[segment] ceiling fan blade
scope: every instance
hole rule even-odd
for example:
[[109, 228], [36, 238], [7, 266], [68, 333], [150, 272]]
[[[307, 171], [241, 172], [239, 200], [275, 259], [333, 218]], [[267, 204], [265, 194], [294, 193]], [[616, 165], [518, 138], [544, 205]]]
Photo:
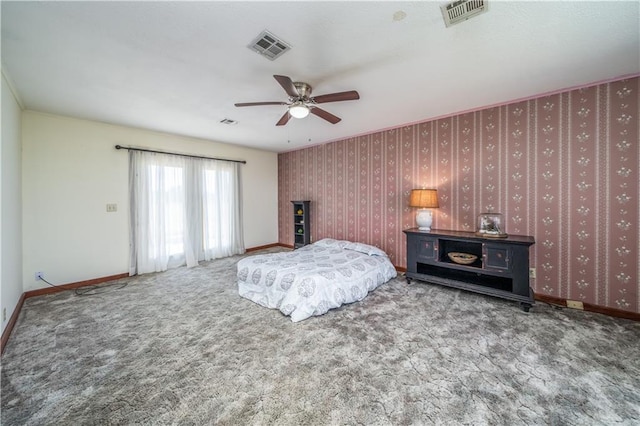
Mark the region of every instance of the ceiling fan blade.
[[273, 102], [261, 102], [241, 103], [236, 103], [235, 106], [238, 107], [256, 106], [271, 105], [289, 105], [285, 102], [271, 101]]
[[354, 90], [348, 91], [329, 94], [317, 96], [312, 98], [312, 101], [316, 103], [321, 103], [341, 101], [354, 100], [360, 99], [358, 92]]
[[280, 75], [274, 75], [274, 77], [283, 88], [288, 95], [292, 97], [297, 98], [300, 96], [292, 81], [289, 77]]
[[335, 124], [342, 120], [338, 117], [320, 108], [316, 107], [313, 108], [311, 108], [310, 112], [328, 121], [333, 124]]
[[288, 111], [288, 109], [285, 113], [276, 124], [276, 126], [281, 126], [285, 125], [289, 121], [291, 117]]

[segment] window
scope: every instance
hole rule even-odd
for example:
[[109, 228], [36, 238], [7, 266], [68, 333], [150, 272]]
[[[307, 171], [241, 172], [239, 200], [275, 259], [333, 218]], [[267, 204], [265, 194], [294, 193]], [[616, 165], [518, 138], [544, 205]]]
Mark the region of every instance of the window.
[[130, 154], [130, 177], [131, 211], [130, 241], [131, 245], [130, 275], [164, 270], [183, 265], [194, 266], [200, 261], [244, 253], [242, 231], [240, 189], [240, 169], [237, 163], [131, 150]]

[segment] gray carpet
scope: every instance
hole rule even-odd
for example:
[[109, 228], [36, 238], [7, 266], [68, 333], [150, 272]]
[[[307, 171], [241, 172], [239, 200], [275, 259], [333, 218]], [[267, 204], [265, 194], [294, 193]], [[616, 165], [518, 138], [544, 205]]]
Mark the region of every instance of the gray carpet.
[[73, 291], [27, 299], [2, 358], [1, 420], [3, 425], [84, 424], [276, 424], [281, 425], [365, 424], [369, 425], [440, 424], [506, 425], [529, 424], [607, 425], [640, 423], [640, 323], [538, 304], [525, 314], [516, 303], [418, 282], [408, 286], [401, 277], [382, 286], [362, 301], [295, 324], [275, 310], [268, 310], [238, 296], [234, 279], [237, 256], [187, 268], [133, 278], [125, 288], [91, 296], [76, 296]]

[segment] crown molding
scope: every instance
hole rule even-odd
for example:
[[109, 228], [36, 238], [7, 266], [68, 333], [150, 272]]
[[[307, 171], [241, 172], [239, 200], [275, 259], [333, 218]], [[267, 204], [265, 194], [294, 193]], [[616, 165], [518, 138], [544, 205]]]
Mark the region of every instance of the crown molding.
[[11, 78], [8, 74], [5, 67], [3, 65], [0, 70], [3, 77], [12, 94], [19, 106], [21, 110], [25, 110], [24, 103], [16, 90], [12, 80]]

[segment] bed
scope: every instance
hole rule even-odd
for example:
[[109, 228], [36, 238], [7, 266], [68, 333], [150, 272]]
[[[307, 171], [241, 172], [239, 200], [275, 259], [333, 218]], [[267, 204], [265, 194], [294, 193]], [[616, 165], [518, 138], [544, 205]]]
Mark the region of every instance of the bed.
[[334, 308], [364, 299], [370, 292], [397, 275], [396, 271], [385, 252], [376, 247], [365, 244], [332, 239], [324, 239], [290, 252], [255, 255], [241, 259], [237, 265], [237, 275], [239, 292], [241, 296], [267, 308], [278, 309], [285, 315], [290, 316], [294, 323], [314, 316], [321, 315]]

